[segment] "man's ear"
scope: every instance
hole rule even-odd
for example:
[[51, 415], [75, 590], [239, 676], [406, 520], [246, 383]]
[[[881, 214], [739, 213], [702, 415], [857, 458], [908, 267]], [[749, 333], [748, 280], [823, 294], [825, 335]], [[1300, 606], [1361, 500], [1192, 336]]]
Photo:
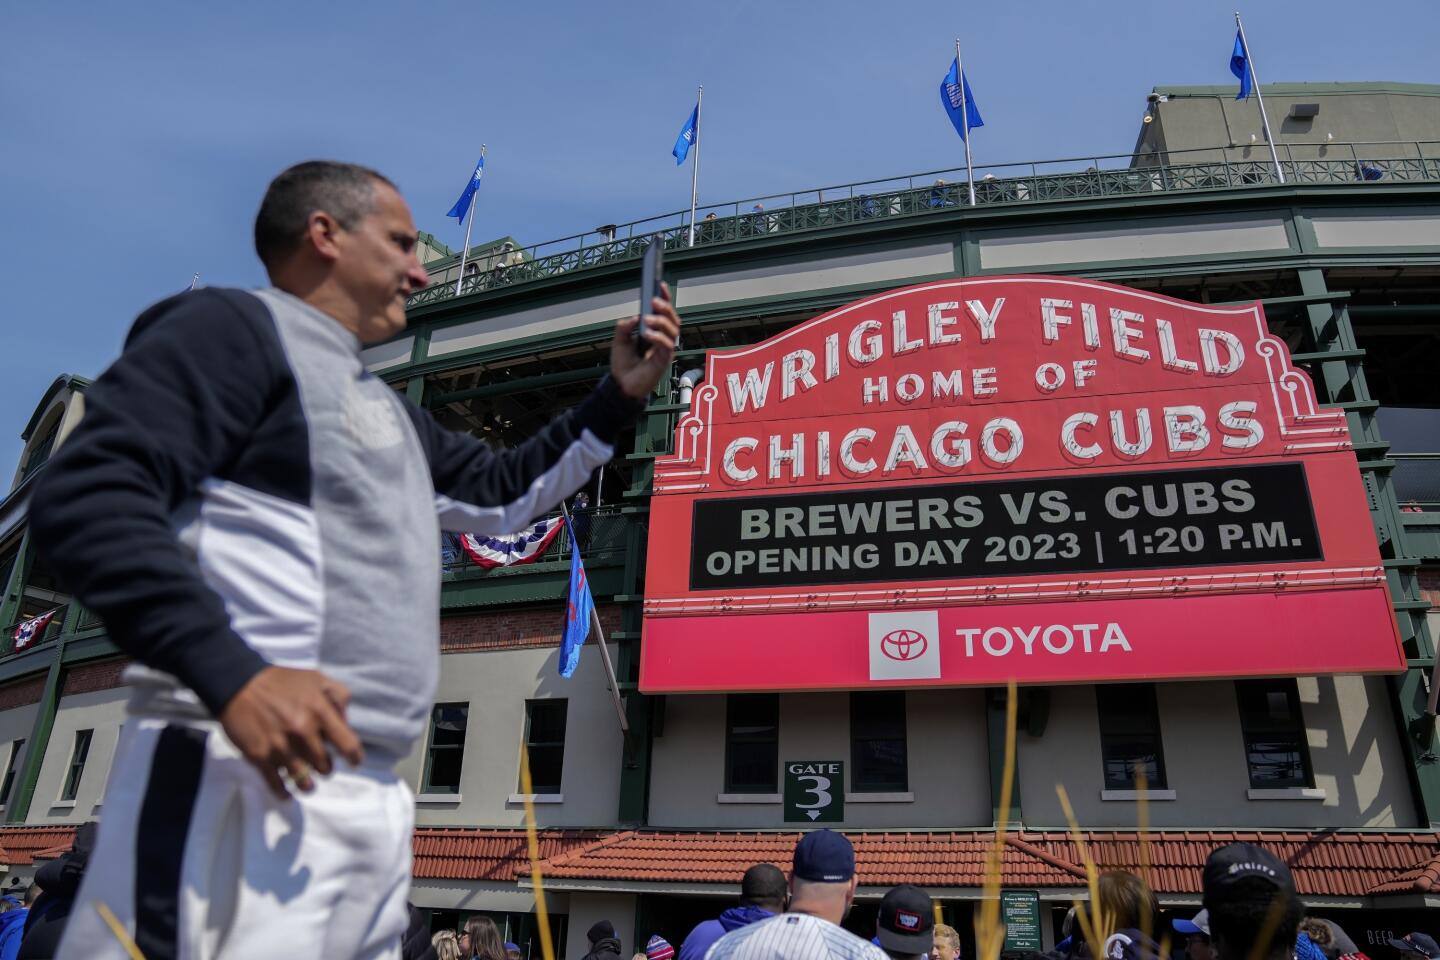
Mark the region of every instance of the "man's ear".
[[312, 211], [307, 219], [305, 242], [324, 260], [333, 262], [339, 255], [337, 243], [338, 235], [343, 229], [335, 218], [325, 211]]

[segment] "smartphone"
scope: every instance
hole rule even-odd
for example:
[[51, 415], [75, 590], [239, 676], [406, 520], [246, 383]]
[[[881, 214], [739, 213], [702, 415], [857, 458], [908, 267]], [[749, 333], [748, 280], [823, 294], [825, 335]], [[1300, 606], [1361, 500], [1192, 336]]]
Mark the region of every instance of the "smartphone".
[[660, 238], [656, 237], [651, 240], [643, 255], [640, 292], [639, 324], [636, 329], [636, 349], [642, 355], [648, 350], [648, 341], [644, 338], [645, 324], [645, 316], [653, 311], [652, 300], [661, 296], [661, 285], [663, 278], [663, 246]]

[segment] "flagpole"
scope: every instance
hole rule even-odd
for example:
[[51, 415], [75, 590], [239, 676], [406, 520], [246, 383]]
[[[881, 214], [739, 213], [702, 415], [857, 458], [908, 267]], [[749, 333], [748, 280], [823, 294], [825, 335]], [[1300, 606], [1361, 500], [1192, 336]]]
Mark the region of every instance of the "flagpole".
[[1255, 70], [1253, 56], [1248, 46], [1248, 40], [1245, 35], [1241, 19], [1241, 15], [1237, 10], [1235, 17], [1245, 55], [1246, 68], [1249, 72], [1252, 80], [1261, 115], [1264, 133], [1272, 156], [1272, 160], [1278, 181], [1282, 184], [1286, 183], [1284, 173], [1279, 161], [1275, 145], [1272, 137], [1261, 91], [1261, 83]]
[[[472, 191], [470, 206], [467, 212], [469, 216], [466, 226], [465, 238], [461, 256], [455, 291], [455, 296], [459, 297], [464, 276], [464, 269], [468, 252], [470, 246], [471, 230], [475, 216], [475, 208], [476, 200]], [[482, 144], [480, 159], [482, 163], [486, 153], [486, 145]], [[474, 175], [472, 171], [472, 179]]]
[[[622, 733], [628, 734], [629, 728], [622, 699], [618, 690], [618, 684], [606, 643], [603, 628], [593, 601], [591, 607], [591, 631], [598, 635], [598, 645]], [[571, 548], [578, 551], [580, 547], [574, 538], [574, 529], [567, 506], [562, 499], [561, 509], [571, 536]]]
[[969, 140], [968, 108], [959, 38], [955, 38], [957, 83], [960, 89], [962, 122], [965, 130], [964, 141], [969, 202], [972, 207], [976, 205], [976, 195], [974, 186], [972, 161]]
[[698, 88], [697, 97], [695, 139], [694, 147], [695, 155], [692, 170], [692, 200], [690, 210], [690, 217], [688, 246], [693, 247], [695, 239], [695, 221], [698, 193], [698, 171], [700, 163], [700, 142], [701, 110], [703, 99], [703, 83]]

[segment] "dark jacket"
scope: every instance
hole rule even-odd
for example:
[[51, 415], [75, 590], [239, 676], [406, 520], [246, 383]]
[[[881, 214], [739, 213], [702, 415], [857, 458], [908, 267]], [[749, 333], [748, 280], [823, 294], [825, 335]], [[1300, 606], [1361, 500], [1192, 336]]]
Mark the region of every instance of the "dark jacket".
[[402, 938], [402, 960], [438, 960], [438, 956], [432, 943], [428, 927], [422, 914], [414, 905], [407, 903], [409, 925]]
[[620, 960], [621, 952], [621, 944], [618, 938], [607, 937], [592, 943], [592, 950], [585, 956], [584, 960]]
[[57, 859], [45, 864], [37, 870], [35, 879], [42, 892], [28, 912], [25, 922], [22, 942], [15, 960], [46, 960], [55, 957], [94, 843], [96, 824], [88, 823], [79, 827], [71, 850]]
[[703, 960], [710, 947], [722, 936], [734, 930], [773, 916], [771, 912], [752, 905], [743, 905], [725, 910], [717, 919], [705, 921], [697, 925], [685, 939], [679, 950], [677, 960]]

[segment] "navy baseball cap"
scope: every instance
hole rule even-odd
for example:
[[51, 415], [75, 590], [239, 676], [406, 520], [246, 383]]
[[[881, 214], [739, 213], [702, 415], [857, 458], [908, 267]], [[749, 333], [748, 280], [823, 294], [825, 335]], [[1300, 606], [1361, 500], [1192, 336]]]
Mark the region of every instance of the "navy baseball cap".
[[1255, 876], [1267, 881], [1279, 891], [1291, 897], [1296, 893], [1289, 868], [1269, 851], [1250, 843], [1238, 842], [1220, 847], [1212, 851], [1207, 860], [1203, 873], [1203, 892], [1207, 908], [1214, 897], [1224, 898], [1238, 881]]
[[1402, 952], [1419, 954], [1432, 960], [1440, 957], [1440, 945], [1431, 937], [1421, 932], [1412, 932], [1399, 939], [1392, 939], [1388, 941], [1390, 946]]
[[928, 954], [933, 946], [934, 915], [931, 898], [921, 888], [906, 884], [896, 886], [886, 893], [880, 904], [877, 921], [877, 944], [892, 954], [913, 955]]
[[847, 882], [855, 875], [855, 856], [853, 847], [848, 839], [841, 834], [827, 829], [815, 831], [805, 834], [795, 848], [793, 862], [793, 873], [795, 877], [814, 882]]

